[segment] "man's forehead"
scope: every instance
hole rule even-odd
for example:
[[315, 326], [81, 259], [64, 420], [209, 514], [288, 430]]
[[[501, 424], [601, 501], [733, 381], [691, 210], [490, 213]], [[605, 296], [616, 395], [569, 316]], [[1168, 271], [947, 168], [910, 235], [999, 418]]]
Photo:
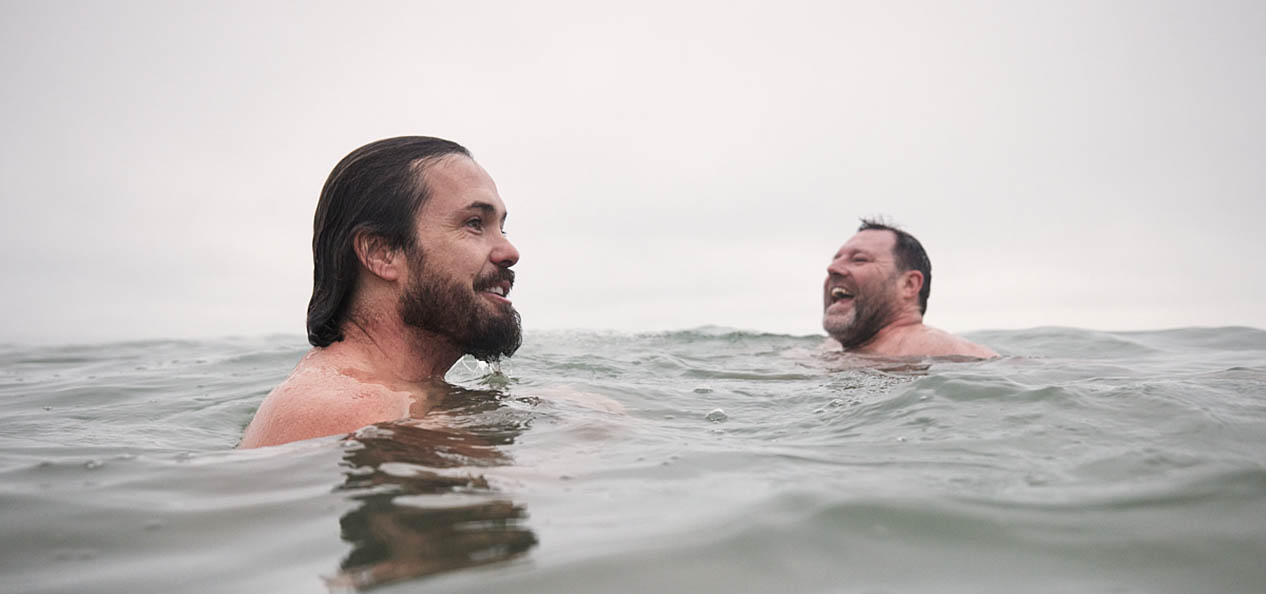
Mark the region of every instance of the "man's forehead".
[[841, 247], [837, 254], [841, 254], [850, 251], [865, 251], [881, 255], [891, 253], [895, 243], [895, 233], [885, 229], [866, 229], [858, 232]]
[[490, 206], [499, 213], [504, 213], [506, 209], [498, 193], [494, 182], [484, 169], [471, 159], [461, 155], [453, 155], [441, 159], [426, 166], [424, 170], [424, 177], [430, 196], [422, 210], [433, 214], [466, 208], [476, 204]]

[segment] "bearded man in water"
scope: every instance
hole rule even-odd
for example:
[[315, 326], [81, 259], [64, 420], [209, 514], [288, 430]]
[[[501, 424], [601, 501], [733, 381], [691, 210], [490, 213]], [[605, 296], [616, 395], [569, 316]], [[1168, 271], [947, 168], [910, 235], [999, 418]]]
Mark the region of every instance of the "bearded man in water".
[[313, 346], [287, 379], [266, 397], [243, 436], [240, 447], [258, 447], [347, 432], [378, 422], [424, 416], [448, 390], [442, 379], [449, 368], [466, 353], [487, 362], [512, 355], [522, 343], [519, 315], [508, 299], [519, 254], [503, 233], [506, 209], [493, 180], [462, 145], [431, 137], [398, 137], [374, 142], [349, 153], [332, 171], [323, 188], [316, 211], [313, 236], [314, 287], [307, 318], [308, 339]]
[[828, 274], [824, 284], [824, 304], [823, 327], [832, 338], [840, 343], [845, 352], [886, 357], [963, 356], [981, 358], [998, 357], [997, 353], [986, 347], [923, 324], [931, 285], [931, 263], [920, 242], [908, 233], [895, 227], [873, 220], [863, 219], [857, 233], [838, 250], [827, 269]]

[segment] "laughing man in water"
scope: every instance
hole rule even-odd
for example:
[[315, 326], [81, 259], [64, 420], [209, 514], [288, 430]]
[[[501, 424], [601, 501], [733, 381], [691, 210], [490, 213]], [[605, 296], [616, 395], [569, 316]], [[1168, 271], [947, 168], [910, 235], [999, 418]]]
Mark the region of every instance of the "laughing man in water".
[[322, 190], [314, 221], [314, 289], [308, 310], [308, 338], [314, 348], [305, 355], [289, 378], [268, 395], [244, 434], [240, 447], [258, 447], [353, 431], [369, 424], [425, 415], [444, 393], [443, 375], [464, 353], [489, 362], [514, 353], [521, 343], [520, 317], [507, 298], [519, 253], [502, 232], [507, 211], [492, 180], [462, 146], [446, 140], [426, 137], [402, 137], [377, 141], [353, 151], [334, 168]]
[[993, 350], [923, 324], [931, 283], [931, 263], [920, 242], [908, 233], [877, 221], [863, 219], [858, 232], [839, 249], [827, 269], [828, 275], [824, 284], [824, 304], [823, 327], [830, 336], [841, 344], [845, 352], [886, 357], [962, 356], [982, 358], [998, 357]]

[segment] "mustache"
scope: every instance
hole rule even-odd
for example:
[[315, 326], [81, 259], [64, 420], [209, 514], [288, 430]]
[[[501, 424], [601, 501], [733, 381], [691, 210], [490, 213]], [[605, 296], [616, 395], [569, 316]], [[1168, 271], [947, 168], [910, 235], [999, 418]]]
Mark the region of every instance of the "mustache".
[[475, 291], [480, 291], [501, 283], [502, 282], [508, 282], [512, 288], [515, 281], [515, 272], [508, 268], [500, 268], [488, 274], [476, 278], [474, 285]]

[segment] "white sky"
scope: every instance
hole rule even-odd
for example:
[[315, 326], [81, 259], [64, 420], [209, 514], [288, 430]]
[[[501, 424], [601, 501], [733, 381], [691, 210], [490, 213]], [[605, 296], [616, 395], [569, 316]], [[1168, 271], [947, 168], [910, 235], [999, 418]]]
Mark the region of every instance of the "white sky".
[[522, 254], [514, 297], [527, 329], [588, 328], [655, 331], [713, 324], [776, 332], [820, 333], [820, 286], [829, 257], [865, 215], [888, 214], [925, 242], [935, 267], [928, 323], [956, 331], [1053, 325], [1122, 329], [1234, 324], [1266, 327], [1266, 241], [1261, 232], [1266, 200], [1266, 3], [1255, 1], [1023, 2], [537, 2], [0, 2], [0, 189], [4, 213], [0, 220], [0, 342], [82, 342], [117, 339], [301, 332], [311, 284], [310, 223], [321, 184], [338, 159], [369, 140], [407, 134], [440, 135], [468, 146], [497, 182], [511, 212], [508, 227]]

